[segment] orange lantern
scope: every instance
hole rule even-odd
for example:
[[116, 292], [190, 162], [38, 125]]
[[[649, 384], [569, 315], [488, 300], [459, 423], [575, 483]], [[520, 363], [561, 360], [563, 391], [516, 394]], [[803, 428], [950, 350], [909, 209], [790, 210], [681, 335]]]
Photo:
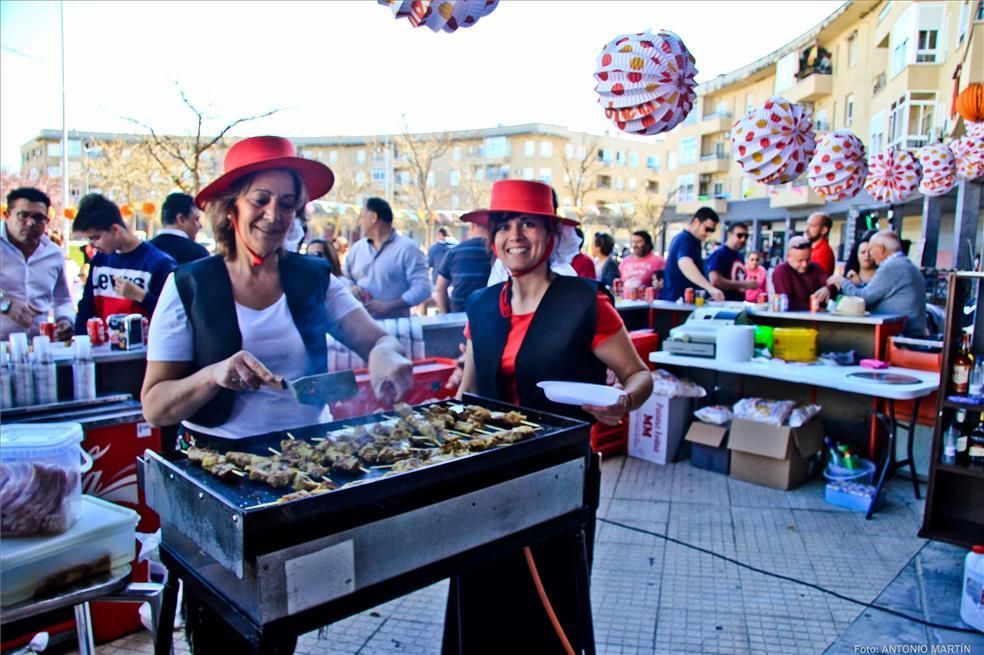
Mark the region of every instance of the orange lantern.
[[958, 96], [956, 100], [956, 110], [966, 121], [977, 123], [984, 121], [984, 84], [978, 83], [972, 83], [967, 86]]
[[128, 219], [134, 217], [134, 211], [131, 205], [127, 203], [120, 206], [120, 212], [122, 217]]
[[64, 217], [70, 220], [74, 220], [77, 215], [77, 209], [74, 207], [66, 207], [63, 212]]
[[156, 212], [156, 205], [152, 202], [146, 201], [141, 204], [141, 213], [147, 216], [153, 216]]
[[5, 203], [4, 204], [0, 204], [0, 213], [5, 214], [6, 214], [8, 207]]

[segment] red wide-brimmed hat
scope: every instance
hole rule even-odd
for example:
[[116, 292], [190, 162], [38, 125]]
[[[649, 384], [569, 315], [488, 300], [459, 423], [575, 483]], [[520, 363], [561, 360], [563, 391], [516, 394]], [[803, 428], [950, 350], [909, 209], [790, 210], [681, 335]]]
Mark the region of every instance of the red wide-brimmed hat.
[[554, 210], [553, 192], [550, 186], [542, 182], [519, 180], [501, 180], [494, 183], [491, 190], [490, 208], [471, 212], [461, 216], [461, 220], [487, 225], [492, 214], [507, 213], [515, 213], [530, 214], [550, 218], [560, 223], [575, 226], [579, 225], [578, 221], [558, 216]]
[[293, 143], [285, 138], [273, 136], [260, 136], [243, 139], [231, 146], [225, 156], [223, 166], [223, 174], [199, 192], [195, 198], [195, 205], [204, 210], [208, 201], [229, 190], [235, 181], [246, 175], [260, 171], [276, 169], [289, 169], [298, 173], [302, 179], [308, 194], [308, 200], [314, 200], [326, 194], [333, 187], [334, 175], [330, 168], [319, 162], [298, 157]]

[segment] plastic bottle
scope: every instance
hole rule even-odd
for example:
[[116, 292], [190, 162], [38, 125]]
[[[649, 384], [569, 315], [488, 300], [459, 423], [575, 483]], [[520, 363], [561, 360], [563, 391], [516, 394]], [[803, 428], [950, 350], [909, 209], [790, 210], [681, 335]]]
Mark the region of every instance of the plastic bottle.
[[980, 396], [984, 395], [984, 357], [978, 359], [971, 373], [971, 377], [969, 387], [969, 395], [974, 396]]
[[944, 434], [942, 451], [940, 460], [942, 464], [952, 465], [956, 464], [958, 430], [951, 425]]
[[12, 385], [11, 371], [9, 365], [9, 357], [6, 341], [0, 344], [0, 409], [8, 409], [14, 407]]
[[984, 633], [984, 545], [975, 545], [965, 558], [963, 581], [960, 612], [962, 620], [970, 626]]
[[96, 393], [95, 365], [92, 356], [90, 337], [86, 336], [76, 336], [74, 344], [73, 379], [74, 400], [88, 400], [95, 399]]
[[45, 334], [33, 337], [33, 376], [35, 392], [35, 400], [37, 404], [51, 404], [57, 402], [57, 379], [56, 368], [50, 350], [50, 340]]
[[10, 363], [14, 406], [19, 407], [35, 405], [34, 383], [29, 353], [27, 334], [23, 332], [10, 334]]

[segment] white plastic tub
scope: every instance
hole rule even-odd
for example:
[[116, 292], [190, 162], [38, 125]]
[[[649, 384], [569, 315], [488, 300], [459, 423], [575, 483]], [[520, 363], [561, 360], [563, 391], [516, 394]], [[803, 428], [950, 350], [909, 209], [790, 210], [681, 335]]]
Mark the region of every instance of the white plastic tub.
[[81, 498], [81, 519], [63, 535], [0, 539], [0, 606], [9, 606], [46, 593], [56, 591], [58, 587], [97, 573], [125, 567], [132, 561], [135, 551], [135, 531], [139, 518], [136, 511], [87, 495]]
[[83, 438], [83, 431], [78, 423], [7, 424], [0, 429], [0, 533], [4, 536], [28, 536], [63, 533], [77, 522], [80, 510], [81, 488], [81, 474], [91, 468], [92, 460], [80, 445]]

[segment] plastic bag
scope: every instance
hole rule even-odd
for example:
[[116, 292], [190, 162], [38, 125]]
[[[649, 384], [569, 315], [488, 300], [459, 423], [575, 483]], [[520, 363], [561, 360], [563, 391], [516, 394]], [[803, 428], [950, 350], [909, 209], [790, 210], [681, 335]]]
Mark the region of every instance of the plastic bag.
[[758, 398], [746, 398], [738, 401], [733, 408], [735, 417], [780, 426], [784, 425], [789, 418], [795, 405], [795, 401], [777, 401]]
[[795, 428], [801, 426], [814, 417], [818, 415], [821, 409], [821, 405], [812, 404], [808, 405], [803, 405], [795, 407], [790, 414], [788, 421], [788, 425]]
[[702, 387], [687, 379], [680, 379], [665, 370], [660, 369], [652, 373], [653, 381], [653, 394], [666, 397], [687, 397], [700, 398], [705, 396], [706, 392]]
[[733, 413], [731, 409], [725, 406], [719, 405], [713, 405], [699, 409], [695, 413], [695, 417], [704, 422], [716, 425], [724, 425], [730, 422], [733, 417]]

